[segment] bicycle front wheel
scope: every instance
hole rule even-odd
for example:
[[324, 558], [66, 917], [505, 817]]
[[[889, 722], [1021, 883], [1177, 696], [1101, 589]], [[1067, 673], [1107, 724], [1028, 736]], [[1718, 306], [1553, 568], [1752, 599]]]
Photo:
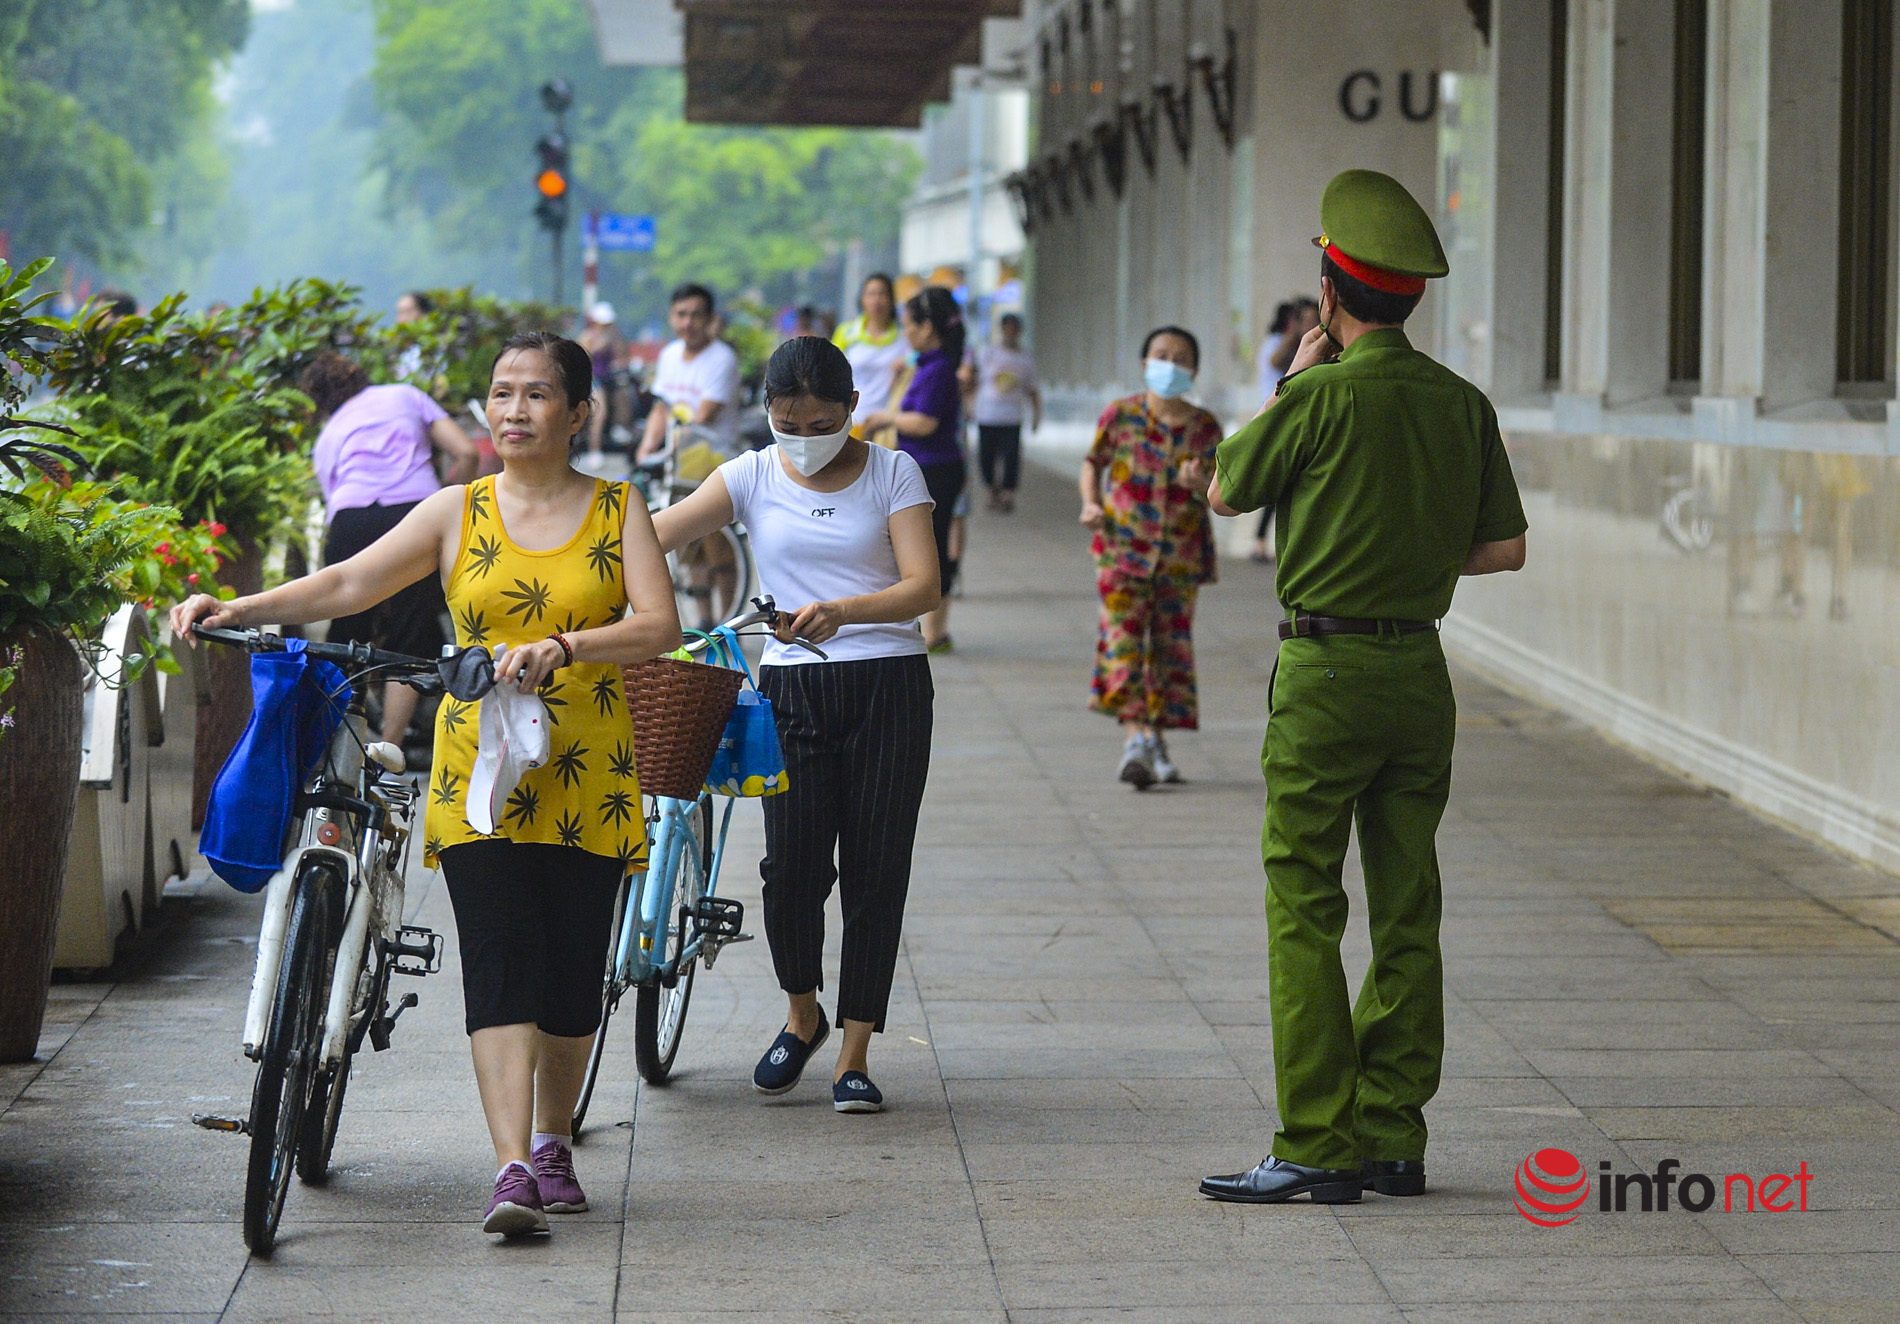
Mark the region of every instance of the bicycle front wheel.
[[320, 1057], [327, 986], [325, 978], [337, 935], [336, 905], [343, 892], [343, 880], [331, 864], [314, 861], [299, 871], [271, 1019], [256, 1079], [251, 1114], [251, 1140], [243, 1221], [245, 1242], [260, 1257], [272, 1250]]
[[626, 908], [630, 895], [630, 877], [623, 877], [618, 891], [602, 989], [601, 1018], [591, 1047], [582, 1089], [574, 1108], [571, 1120], [570, 1137], [573, 1142], [579, 1141], [603, 1060], [609, 1022], [625, 989], [617, 974], [619, 952], [618, 947]]
[[676, 1057], [696, 974], [697, 960], [682, 960], [682, 954], [693, 933], [691, 915], [706, 891], [711, 849], [712, 821], [711, 797], [703, 794], [680, 826], [691, 833], [690, 840], [682, 841], [675, 861], [670, 914], [662, 919], [660, 954], [664, 964], [674, 966], [676, 976], [670, 988], [655, 978], [637, 988], [635, 1026], [635, 1061], [641, 1077], [650, 1084], [663, 1085], [668, 1081]]

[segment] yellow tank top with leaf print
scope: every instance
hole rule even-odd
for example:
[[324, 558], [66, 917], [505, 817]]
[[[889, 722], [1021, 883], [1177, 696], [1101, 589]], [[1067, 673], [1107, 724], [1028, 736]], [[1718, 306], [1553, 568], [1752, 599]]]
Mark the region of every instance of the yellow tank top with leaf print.
[[[493, 834], [480, 834], [468, 822], [465, 794], [478, 747], [479, 703], [465, 704], [445, 695], [438, 711], [425, 825], [425, 863], [434, 868], [441, 849], [485, 838], [562, 845], [621, 859], [629, 869], [645, 868], [647, 842], [635, 762], [633, 729], [617, 665], [579, 663], [557, 669], [539, 692], [551, 720], [548, 764], [528, 772], [507, 800]], [[621, 549], [629, 484], [596, 479], [594, 499], [578, 531], [564, 546], [546, 551], [523, 550], [511, 541], [497, 511], [493, 476], [472, 482], [465, 491], [460, 551], [446, 590], [458, 646], [518, 646], [563, 633], [608, 625], [621, 618], [626, 608]]]

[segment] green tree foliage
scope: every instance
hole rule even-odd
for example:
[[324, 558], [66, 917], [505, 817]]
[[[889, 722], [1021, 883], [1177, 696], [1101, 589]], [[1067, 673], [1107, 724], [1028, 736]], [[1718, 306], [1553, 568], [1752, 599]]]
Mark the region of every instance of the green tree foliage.
[[248, 0], [0, 0], [0, 219], [18, 249], [68, 253], [112, 269], [134, 264], [155, 203], [163, 205], [167, 228], [176, 231], [181, 220], [208, 231], [210, 210], [203, 202], [220, 184], [221, 168], [204, 147], [217, 118], [209, 84], [215, 67], [243, 43], [249, 16]]
[[654, 114], [634, 123], [632, 114], [615, 117], [627, 134], [609, 134], [608, 142], [627, 142], [626, 150], [594, 146], [605, 167], [619, 166], [620, 193], [626, 209], [656, 215], [656, 247], [647, 269], [647, 300], [657, 301], [676, 283], [694, 279], [730, 293], [755, 288], [774, 301], [790, 297], [786, 279], [818, 266], [858, 235], [874, 246], [895, 236], [905, 199], [919, 168], [914, 152], [888, 135], [841, 129], [768, 130], [691, 125], [674, 115]]
[[253, 289], [312, 275], [360, 286], [370, 307], [385, 314], [405, 289], [472, 282], [506, 293], [526, 292], [519, 255], [512, 245], [496, 252], [493, 233], [479, 246], [427, 221], [414, 206], [392, 205], [387, 173], [373, 159], [379, 117], [367, 79], [374, 59], [375, 33], [368, 0], [300, 0], [292, 5], [260, 11], [224, 86], [230, 186], [215, 225], [222, 241], [202, 280], [189, 284], [195, 303], [241, 300]]
[[658, 314], [667, 288], [683, 279], [698, 279], [729, 295], [753, 288], [773, 302], [788, 297], [801, 277], [857, 236], [874, 248], [893, 242], [919, 163], [908, 145], [882, 132], [823, 129], [749, 129], [685, 124], [681, 75], [674, 71], [601, 67], [585, 0], [375, 0], [378, 46], [372, 82], [382, 119], [376, 149], [396, 205], [418, 207], [447, 231], [515, 252], [527, 270], [545, 260], [544, 237], [532, 225], [533, 144], [550, 123], [537, 94], [544, 81], [562, 76], [575, 88], [569, 127], [574, 169], [573, 216], [595, 209], [653, 213], [657, 221], [657, 251], [636, 260], [635, 312]]

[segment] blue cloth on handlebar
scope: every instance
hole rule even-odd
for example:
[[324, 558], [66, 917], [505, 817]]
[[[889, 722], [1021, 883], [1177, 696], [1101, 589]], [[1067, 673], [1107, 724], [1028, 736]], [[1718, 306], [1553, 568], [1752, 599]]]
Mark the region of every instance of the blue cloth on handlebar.
[[337, 666], [307, 655], [303, 639], [285, 639], [285, 651], [253, 654], [250, 659], [254, 706], [248, 725], [213, 783], [200, 840], [200, 849], [218, 875], [241, 893], [255, 893], [282, 867], [285, 846], [305, 776], [323, 755], [346, 712], [351, 692], [347, 678]]

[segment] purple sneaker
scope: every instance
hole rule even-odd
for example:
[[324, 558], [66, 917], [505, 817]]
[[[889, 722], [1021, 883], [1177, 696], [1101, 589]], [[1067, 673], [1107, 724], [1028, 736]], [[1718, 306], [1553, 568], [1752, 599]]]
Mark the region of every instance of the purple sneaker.
[[512, 1237], [548, 1232], [549, 1228], [535, 1176], [525, 1165], [513, 1161], [498, 1175], [490, 1204], [482, 1226], [482, 1231]]
[[589, 1203], [576, 1177], [570, 1147], [558, 1141], [551, 1141], [534, 1150], [532, 1156], [535, 1179], [542, 1207], [550, 1214], [587, 1212]]

